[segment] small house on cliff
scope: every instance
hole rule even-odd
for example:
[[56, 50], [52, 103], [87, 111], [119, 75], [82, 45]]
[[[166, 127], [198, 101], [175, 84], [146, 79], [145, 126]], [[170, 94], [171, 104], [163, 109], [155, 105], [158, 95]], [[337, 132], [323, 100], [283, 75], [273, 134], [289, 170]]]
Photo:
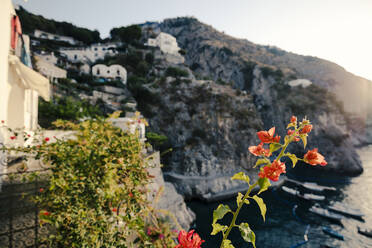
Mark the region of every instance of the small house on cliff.
[[114, 65], [107, 66], [103, 64], [97, 64], [92, 67], [92, 75], [99, 78], [102, 78], [110, 80], [121, 80], [123, 84], [126, 84], [127, 77], [127, 73], [126, 69], [122, 66], [117, 64], [112, 64]]

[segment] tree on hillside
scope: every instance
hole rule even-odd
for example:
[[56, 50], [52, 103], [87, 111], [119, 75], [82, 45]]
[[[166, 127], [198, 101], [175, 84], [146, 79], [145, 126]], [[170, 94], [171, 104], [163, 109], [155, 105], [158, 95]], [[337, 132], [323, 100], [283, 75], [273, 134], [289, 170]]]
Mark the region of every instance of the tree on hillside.
[[100, 37], [100, 33], [96, 30], [92, 31], [86, 28], [81, 28], [67, 22], [60, 22], [53, 20], [47, 19], [40, 15], [34, 15], [21, 7], [17, 12], [22, 24], [22, 28], [24, 33], [32, 34], [36, 28], [37, 29], [44, 31], [61, 35], [73, 37], [73, 38], [86, 44], [96, 43], [101, 41]]
[[142, 31], [140, 26], [136, 25], [132, 25], [125, 27], [113, 28], [110, 32], [110, 34], [113, 39], [117, 39], [122, 41], [126, 43], [134, 43], [140, 39], [142, 34]]

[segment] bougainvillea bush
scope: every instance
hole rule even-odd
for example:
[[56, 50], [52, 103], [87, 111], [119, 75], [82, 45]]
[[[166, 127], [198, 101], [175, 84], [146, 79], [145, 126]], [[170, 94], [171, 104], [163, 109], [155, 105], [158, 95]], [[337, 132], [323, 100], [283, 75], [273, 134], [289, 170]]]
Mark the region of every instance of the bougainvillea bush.
[[[162, 220], [147, 200], [145, 185], [149, 184], [152, 176], [148, 174], [143, 142], [139, 141], [138, 135], [125, 132], [114, 126], [106, 119], [95, 119], [82, 122], [77, 124], [71, 122], [58, 120], [55, 124], [57, 128], [75, 130], [74, 138], [67, 140], [50, 137], [46, 137], [31, 146], [23, 147], [7, 147], [3, 149], [13, 153], [26, 153], [42, 161], [48, 168], [49, 174], [47, 187], [39, 189], [39, 194], [34, 198], [40, 209], [40, 224], [49, 226], [52, 230], [47, 240], [49, 247], [75, 247], [79, 248], [106, 247], [172, 247], [176, 245], [174, 238], [175, 234], [168, 223]], [[23, 136], [26, 141], [30, 137], [25, 133], [10, 130], [14, 139]], [[116, 113], [109, 118], [117, 117], [120, 113]]]
[[[278, 181], [281, 174], [286, 172], [286, 164], [280, 160], [285, 157], [290, 158], [293, 168], [299, 160], [314, 166], [317, 165], [325, 166], [327, 163], [322, 155], [318, 152], [317, 148], [307, 151], [303, 158], [299, 158], [295, 155], [285, 151], [290, 143], [301, 141], [306, 149], [308, 133], [310, 133], [313, 127], [308, 119], [304, 119], [298, 123], [296, 117], [293, 115], [287, 127], [288, 130], [283, 143], [280, 143], [281, 136], [275, 136], [275, 126], [267, 131], [261, 131], [257, 133], [258, 137], [261, 142], [256, 146], [250, 146], [248, 151], [259, 158], [254, 167], [260, 167], [257, 181], [251, 184], [250, 179], [245, 173], [241, 172], [234, 175], [231, 180], [242, 180], [250, 186], [245, 195], [238, 193], [236, 200], [237, 207], [235, 211], [231, 210], [229, 206], [220, 204], [217, 209], [213, 211], [212, 236], [221, 232], [222, 238], [220, 248], [234, 248], [233, 244], [228, 238], [232, 228], [239, 228], [242, 238], [256, 247], [255, 242], [256, 238], [248, 223], [242, 222], [238, 224], [237, 220], [240, 210], [244, 204], [250, 204], [252, 201], [258, 204], [261, 214], [264, 220], [267, 208], [262, 198], [258, 196], [263, 192], [267, 190], [270, 185], [270, 181]], [[229, 226], [219, 224], [218, 220], [222, 219], [227, 214], [232, 214], [232, 219]], [[200, 246], [184, 246], [186, 247], [199, 248]], [[273, 156], [274, 152], [278, 156]], [[263, 147], [267, 144], [268, 148]], [[252, 192], [256, 192], [255, 194], [251, 195]], [[258, 190], [254, 191], [257, 186]]]

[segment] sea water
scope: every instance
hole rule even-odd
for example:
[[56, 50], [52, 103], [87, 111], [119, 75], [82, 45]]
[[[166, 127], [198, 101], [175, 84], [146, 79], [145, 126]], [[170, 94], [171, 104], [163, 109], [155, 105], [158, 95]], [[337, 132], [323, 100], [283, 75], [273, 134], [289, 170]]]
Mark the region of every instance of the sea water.
[[[318, 248], [327, 245], [331, 247], [350, 248], [365, 248], [372, 247], [372, 239], [357, 233], [357, 226], [365, 227], [372, 229], [372, 145], [358, 150], [365, 171], [360, 176], [351, 178], [337, 177], [329, 175], [322, 175], [304, 170], [293, 172], [289, 175], [297, 178], [297, 179], [317, 181], [319, 184], [336, 187], [338, 192], [325, 192], [326, 200], [320, 203], [324, 207], [330, 206], [335, 203], [340, 203], [347, 207], [356, 208], [360, 210], [364, 215], [365, 223], [352, 218], [345, 217], [342, 221], [342, 225], [327, 220], [309, 212], [308, 209], [314, 203], [299, 199], [282, 192], [280, 189], [267, 191], [262, 196], [267, 206], [266, 222], [263, 221], [256, 203], [252, 201], [248, 206], [244, 206], [238, 218], [238, 223], [245, 222], [249, 223], [251, 228], [256, 233], [256, 244], [257, 248], [289, 248], [294, 247], [304, 241], [304, 234], [308, 223], [310, 227], [307, 235], [308, 239], [307, 243], [297, 247], [312, 248]], [[208, 248], [218, 248], [221, 237], [221, 233], [215, 236], [210, 236], [213, 210], [221, 203], [227, 204], [236, 209], [235, 198], [227, 201], [206, 204], [198, 201], [189, 202], [188, 206], [196, 213], [197, 217], [194, 228], [206, 242], [201, 246]], [[236, 248], [254, 247], [244, 242], [240, 237], [240, 233], [236, 230], [230, 233], [230, 238], [233, 242]], [[336, 239], [322, 232], [322, 227], [329, 227], [343, 235], [345, 239], [344, 241]], [[221, 221], [226, 224], [231, 220], [231, 216], [227, 216]]]

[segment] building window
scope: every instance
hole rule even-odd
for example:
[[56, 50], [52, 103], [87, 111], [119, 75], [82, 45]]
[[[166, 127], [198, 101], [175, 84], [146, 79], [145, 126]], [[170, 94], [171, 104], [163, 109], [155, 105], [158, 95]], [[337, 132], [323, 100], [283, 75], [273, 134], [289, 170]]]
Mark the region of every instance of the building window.
[[97, 51], [99, 49], [96, 47], [95, 46], [94, 51]]
[[97, 75], [100, 75], [100, 71], [101, 70], [97, 69]]
[[108, 69], [107, 74], [110, 74], [110, 70], [109, 71]]
[[95, 53], [95, 57], [99, 56], [97, 55], [99, 54]]
[[102, 48], [103, 51], [107, 50], [105, 49], [107, 48]]
[[117, 70], [117, 75], [120, 75], [120, 70]]
[[74, 57], [75, 61], [77, 59], [77, 55], [75, 53]]

